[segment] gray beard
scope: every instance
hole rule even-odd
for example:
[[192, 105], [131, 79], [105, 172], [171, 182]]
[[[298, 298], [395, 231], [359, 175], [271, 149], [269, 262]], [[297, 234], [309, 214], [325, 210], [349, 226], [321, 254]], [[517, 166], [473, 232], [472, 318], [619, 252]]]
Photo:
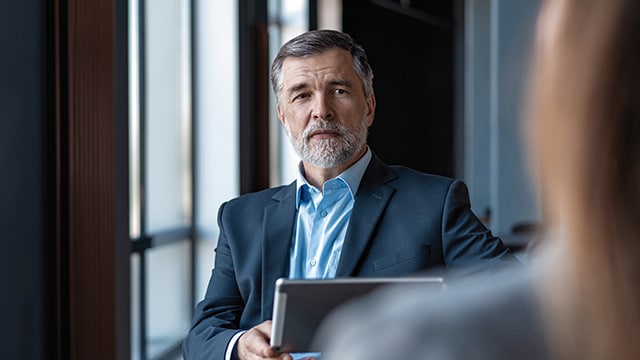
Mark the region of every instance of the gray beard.
[[[368, 132], [368, 129], [364, 121], [360, 127], [350, 132], [341, 125], [329, 122], [321, 122], [314, 125], [305, 130], [302, 135], [296, 138], [292, 137], [288, 127], [284, 128], [294, 149], [302, 161], [310, 164], [316, 167], [325, 169], [336, 167], [356, 155], [359, 150], [365, 145]], [[341, 137], [323, 140], [309, 141], [310, 134], [319, 129], [330, 129], [340, 134]]]

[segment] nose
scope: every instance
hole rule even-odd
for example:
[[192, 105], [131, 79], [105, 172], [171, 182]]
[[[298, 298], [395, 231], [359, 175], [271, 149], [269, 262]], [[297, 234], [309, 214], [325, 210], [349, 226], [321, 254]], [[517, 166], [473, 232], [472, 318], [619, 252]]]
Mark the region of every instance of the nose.
[[315, 103], [314, 101], [312, 112], [313, 119], [329, 120], [333, 119], [334, 113], [331, 105], [330, 100], [326, 95], [320, 95], [315, 98]]

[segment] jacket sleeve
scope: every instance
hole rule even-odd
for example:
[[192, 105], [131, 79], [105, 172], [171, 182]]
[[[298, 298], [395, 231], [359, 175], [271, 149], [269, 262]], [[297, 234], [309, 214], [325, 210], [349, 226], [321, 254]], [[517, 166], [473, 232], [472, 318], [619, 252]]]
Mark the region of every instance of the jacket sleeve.
[[225, 204], [223, 204], [218, 213], [218, 223], [220, 231], [215, 257], [215, 265], [204, 299], [196, 306], [191, 328], [183, 344], [183, 352], [185, 359], [224, 359], [227, 345], [234, 334], [240, 331], [239, 326], [240, 318], [245, 305], [237, 285], [230, 245], [223, 226], [222, 217]]
[[495, 268], [490, 265], [502, 266], [509, 264], [520, 264], [507, 247], [505, 247], [501, 239], [493, 235], [475, 215], [471, 210], [467, 186], [461, 180], [456, 180], [451, 183], [445, 198], [442, 223], [442, 245], [444, 261], [447, 269], [469, 269], [473, 268], [485, 270]]

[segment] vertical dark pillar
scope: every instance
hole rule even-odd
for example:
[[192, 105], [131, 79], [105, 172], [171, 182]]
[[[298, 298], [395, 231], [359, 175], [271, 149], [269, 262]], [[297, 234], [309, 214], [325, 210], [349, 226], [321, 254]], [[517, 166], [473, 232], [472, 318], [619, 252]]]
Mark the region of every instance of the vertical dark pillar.
[[268, 77], [269, 70], [267, 21], [267, 0], [240, 0], [239, 5], [239, 28], [240, 94], [239, 112], [240, 116], [240, 192], [245, 193], [262, 189], [269, 187], [269, 149], [268, 145], [269, 133], [268, 95], [269, 87]]
[[47, 80], [51, 72], [47, 62], [49, 53], [47, 33], [49, 22], [47, 2], [42, 0], [26, 0], [14, 2], [3, 2], [0, 9], [0, 149], [0, 229], [2, 229], [0, 259], [0, 285], [2, 292], [0, 299], [0, 316], [2, 323], [0, 330], [0, 359], [46, 359], [55, 348], [55, 342], [49, 337], [53, 330], [55, 306], [50, 302], [53, 291], [50, 263], [52, 247], [52, 240], [48, 222], [50, 198], [48, 185], [51, 180], [52, 172], [48, 165], [48, 125], [50, 120], [48, 98], [50, 91]]
[[55, 240], [57, 247], [58, 328], [61, 358], [78, 359], [96, 358], [114, 359], [129, 358], [129, 271], [128, 198], [127, 35], [127, 6], [125, 0], [98, 0], [90, 2], [79, 0], [57, 0], [55, 4], [55, 76], [56, 206], [56, 223]]

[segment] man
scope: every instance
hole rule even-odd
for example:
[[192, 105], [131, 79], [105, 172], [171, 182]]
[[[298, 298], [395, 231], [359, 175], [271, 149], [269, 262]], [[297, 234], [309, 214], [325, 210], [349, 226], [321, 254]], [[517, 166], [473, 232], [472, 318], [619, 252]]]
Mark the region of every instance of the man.
[[291, 184], [241, 196], [222, 205], [218, 215], [220, 233], [213, 272], [205, 298], [196, 308], [193, 325], [184, 345], [185, 358], [289, 358], [289, 354], [276, 354], [269, 346], [271, 314], [275, 280], [280, 277], [307, 278], [402, 276], [437, 267], [449, 269], [482, 262], [515, 261], [499, 239], [493, 236], [471, 212], [466, 187], [459, 181], [438, 176], [423, 174], [404, 167], [388, 167], [366, 145], [367, 132], [373, 121], [376, 103], [372, 85], [373, 74], [363, 49], [346, 34], [330, 30], [306, 32], [283, 45], [272, 65], [271, 80], [276, 95], [278, 117], [301, 160], [297, 181]]

